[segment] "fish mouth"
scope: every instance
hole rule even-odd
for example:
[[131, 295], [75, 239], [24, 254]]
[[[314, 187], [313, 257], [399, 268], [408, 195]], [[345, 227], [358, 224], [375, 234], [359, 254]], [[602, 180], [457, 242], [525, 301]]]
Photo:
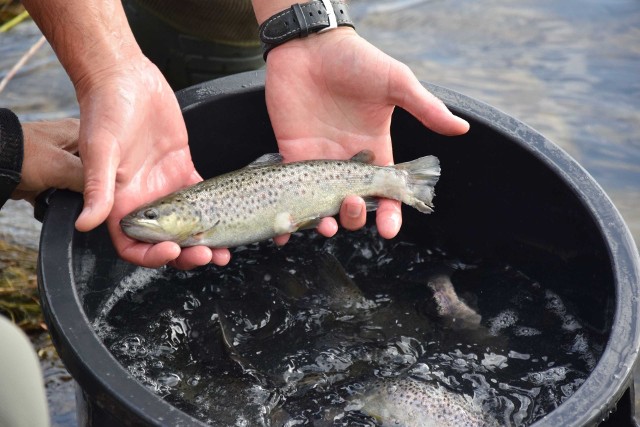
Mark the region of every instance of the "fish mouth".
[[131, 218], [127, 216], [125, 216], [119, 221], [120, 227], [124, 229], [128, 228], [133, 227], [136, 225], [135, 221]]
[[166, 237], [163, 232], [159, 230], [151, 224], [142, 222], [138, 219], [127, 216], [120, 220], [119, 224], [124, 234], [133, 239], [149, 243], [157, 243], [166, 240], [171, 240]]
[[166, 241], [170, 241], [182, 245], [192, 235], [184, 233], [173, 232], [164, 228], [155, 221], [142, 219], [137, 217], [126, 216], [120, 220], [119, 224], [124, 234], [133, 239], [144, 242], [154, 244]]

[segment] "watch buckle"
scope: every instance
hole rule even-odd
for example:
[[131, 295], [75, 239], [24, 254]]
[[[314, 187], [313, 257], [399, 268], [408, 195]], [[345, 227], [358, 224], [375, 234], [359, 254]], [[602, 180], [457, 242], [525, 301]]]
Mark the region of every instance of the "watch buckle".
[[327, 16], [329, 20], [329, 26], [318, 31], [318, 33], [320, 33], [334, 29], [338, 27], [336, 15], [332, 4], [330, 0], [321, 0], [326, 10]]

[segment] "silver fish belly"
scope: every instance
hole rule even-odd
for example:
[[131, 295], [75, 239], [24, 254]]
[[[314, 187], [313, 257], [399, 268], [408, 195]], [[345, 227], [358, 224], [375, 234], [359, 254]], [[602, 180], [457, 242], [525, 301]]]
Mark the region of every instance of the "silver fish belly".
[[201, 245], [212, 247], [232, 247], [264, 240], [276, 236], [315, 226], [322, 217], [338, 214], [343, 199], [349, 195], [358, 195], [366, 198], [379, 197], [395, 199], [426, 213], [431, 212], [435, 185], [441, 172], [437, 157], [427, 156], [408, 162], [386, 167], [372, 165], [373, 155], [366, 150], [347, 160], [318, 160], [284, 163], [279, 155], [269, 153], [242, 169], [212, 178], [176, 192], [136, 209], [121, 220], [121, 226], [125, 234], [135, 239], [152, 243], [171, 240], [183, 247]]

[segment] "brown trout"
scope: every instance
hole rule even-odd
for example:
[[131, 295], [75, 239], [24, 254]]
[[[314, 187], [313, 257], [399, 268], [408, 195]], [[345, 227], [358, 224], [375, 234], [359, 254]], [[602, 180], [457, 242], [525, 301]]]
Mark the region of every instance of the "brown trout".
[[425, 156], [415, 160], [386, 167], [372, 165], [373, 153], [365, 149], [348, 160], [317, 160], [283, 163], [280, 154], [266, 154], [244, 168], [206, 180], [178, 191], [138, 208], [123, 218], [120, 223], [125, 234], [137, 240], [152, 243], [171, 240], [183, 247], [201, 245], [212, 247], [232, 247], [261, 241], [276, 236], [316, 226], [321, 218], [337, 214], [344, 198], [349, 195], [357, 195], [366, 199], [381, 198], [395, 199], [426, 213], [431, 213], [434, 188], [440, 174], [439, 160], [433, 156]]
[[360, 396], [354, 396], [350, 409], [356, 409], [376, 419], [381, 427], [487, 427], [497, 425], [490, 415], [485, 415], [480, 405], [468, 396], [452, 392], [441, 386], [432, 384], [409, 377], [395, 378], [378, 379], [370, 383], [365, 384]]

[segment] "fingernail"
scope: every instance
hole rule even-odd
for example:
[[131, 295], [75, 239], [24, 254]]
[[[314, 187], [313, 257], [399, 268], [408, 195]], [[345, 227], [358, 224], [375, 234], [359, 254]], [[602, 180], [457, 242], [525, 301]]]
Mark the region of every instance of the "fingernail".
[[397, 213], [393, 213], [387, 217], [386, 222], [386, 223], [390, 230], [391, 228], [396, 234], [399, 230], [401, 225], [401, 216]]
[[348, 204], [347, 207], [347, 215], [351, 218], [359, 218], [362, 212], [362, 208], [361, 204], [357, 203], [359, 204]]

